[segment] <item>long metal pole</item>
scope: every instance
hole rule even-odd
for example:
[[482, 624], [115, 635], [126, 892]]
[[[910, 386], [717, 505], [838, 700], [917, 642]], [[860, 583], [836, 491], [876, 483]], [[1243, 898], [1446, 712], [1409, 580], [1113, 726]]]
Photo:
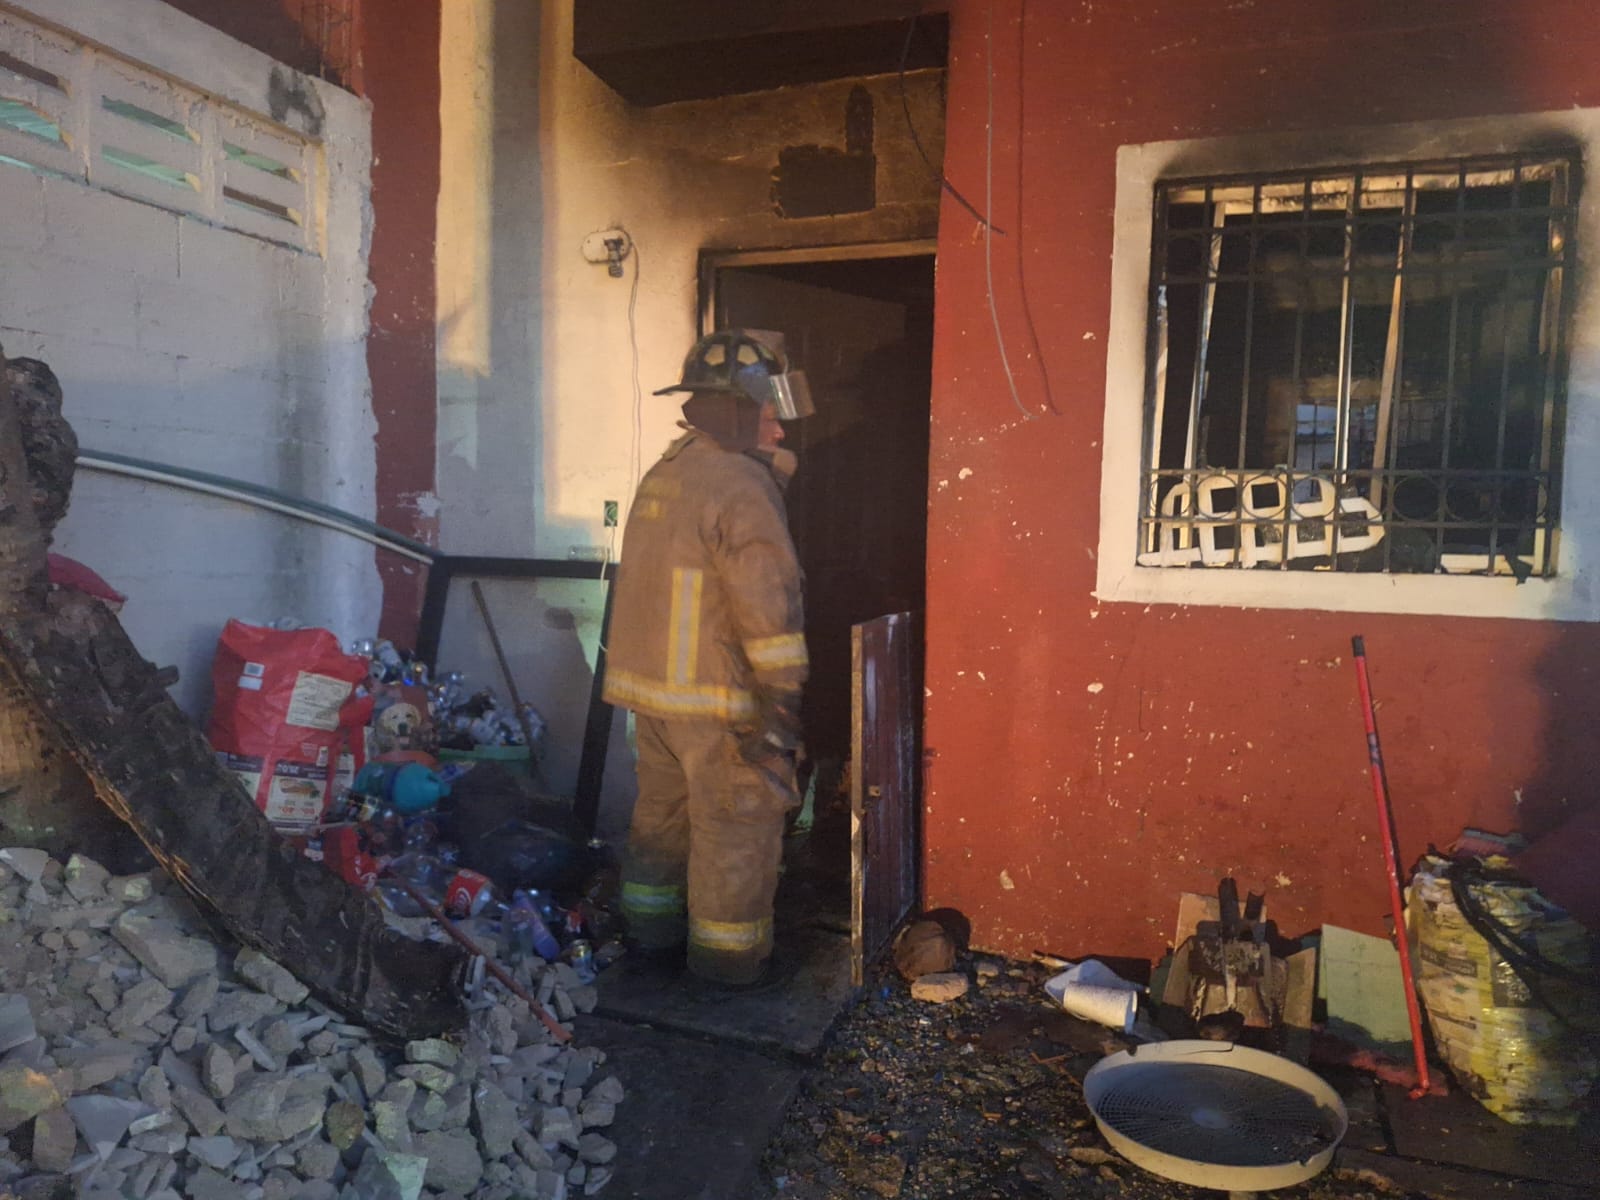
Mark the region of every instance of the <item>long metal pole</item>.
[[1413, 1046], [1417, 1082], [1409, 1094], [1413, 1100], [1430, 1092], [1430, 1079], [1421, 1025], [1421, 1018], [1404, 916], [1392, 805], [1389, 798], [1367, 669], [1363, 636], [1354, 636], [1352, 644], [1369, 753], [1369, 767], [1377, 808], [1394, 924]]
[[505, 684], [513, 704], [517, 719], [523, 733], [528, 752], [530, 772], [539, 783], [543, 782], [530, 722], [528, 718], [479, 581], [472, 580], [471, 591], [489, 636]]
[[444, 932], [470, 952], [484, 961], [486, 970], [507, 988], [511, 993], [524, 1001], [533, 1013], [545, 1026], [558, 1043], [570, 1042], [572, 1036], [538, 1001], [529, 991], [457, 926], [440, 907], [405, 878], [387, 871], [384, 877], [395, 882], [440, 925]]

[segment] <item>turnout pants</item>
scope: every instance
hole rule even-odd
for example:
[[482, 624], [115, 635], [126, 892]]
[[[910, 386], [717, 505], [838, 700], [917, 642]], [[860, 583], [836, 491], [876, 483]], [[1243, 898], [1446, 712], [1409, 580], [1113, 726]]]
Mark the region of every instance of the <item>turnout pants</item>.
[[798, 802], [791, 762], [782, 756], [756, 766], [740, 757], [735, 731], [714, 721], [662, 720], [641, 714], [636, 716], [638, 793], [624, 866], [621, 906], [633, 937], [645, 948], [666, 949], [687, 943], [688, 966], [693, 973], [717, 982], [737, 984], [756, 981], [772, 950], [773, 901], [778, 881], [786, 815]]

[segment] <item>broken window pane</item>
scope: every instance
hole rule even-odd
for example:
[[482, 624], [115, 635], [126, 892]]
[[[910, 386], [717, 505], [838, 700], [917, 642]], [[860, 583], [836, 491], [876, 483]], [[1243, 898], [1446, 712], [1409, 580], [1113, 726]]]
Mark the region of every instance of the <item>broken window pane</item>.
[[1142, 566], [1553, 575], [1561, 434], [1566, 282], [1575, 194], [1575, 154], [1384, 165], [1360, 170], [1162, 183], [1157, 190], [1153, 255], [1150, 393], [1146, 408], [1146, 475], [1140, 546]]

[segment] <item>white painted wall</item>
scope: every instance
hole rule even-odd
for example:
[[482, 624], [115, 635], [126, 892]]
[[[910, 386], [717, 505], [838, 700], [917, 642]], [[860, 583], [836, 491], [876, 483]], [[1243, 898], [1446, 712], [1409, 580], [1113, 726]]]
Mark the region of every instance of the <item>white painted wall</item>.
[[[439, 489], [442, 548], [451, 553], [543, 557], [616, 557], [621, 543], [601, 523], [606, 499], [627, 507], [638, 478], [676, 433], [677, 404], [648, 393], [677, 379], [683, 356], [697, 333], [697, 266], [700, 250], [858, 243], [926, 236], [939, 196], [903, 129], [897, 80], [891, 76], [862, 81], [876, 101], [878, 207], [868, 214], [785, 221], [773, 212], [771, 174], [782, 145], [810, 143], [843, 147], [848, 81], [651, 108], [632, 108], [572, 56], [572, 0], [453, 0], [444, 7], [441, 61], [443, 158], [438, 251]], [[907, 77], [908, 103], [935, 162], [943, 144], [942, 74], [924, 71]], [[462, 655], [447, 664], [494, 681], [493, 662], [471, 657], [477, 613], [459, 599], [451, 605], [442, 648]], [[629, 232], [636, 248], [620, 281], [579, 254], [585, 235], [615, 225]], [[572, 630], [591, 662], [598, 637], [597, 609], [572, 609]], [[508, 645], [519, 677], [548, 678], [533, 644]], [[631, 803], [631, 778], [607, 766], [607, 813]], [[588, 702], [568, 685], [543, 701], [553, 709]], [[574, 724], [563, 711], [548, 711], [554, 727]]]
[[[261, 116], [272, 114], [269, 85], [275, 71], [309, 102], [279, 115], [285, 127], [315, 139], [317, 170], [327, 183], [311, 216], [319, 253], [291, 249], [75, 182], [0, 164], [0, 343], [8, 355], [38, 357], [51, 365], [65, 388], [65, 410], [85, 448], [127, 454], [243, 479], [371, 517], [375, 510], [374, 426], [365, 358], [371, 119], [364, 101], [275, 65], [272, 60], [155, 0], [89, 5], [62, 0], [22, 0], [10, 6]], [[347, 639], [374, 630], [382, 594], [370, 547], [338, 534], [232, 503], [80, 470], [70, 513], [58, 531], [56, 549], [89, 564], [130, 597], [122, 620], [147, 658], [180, 666], [179, 701], [198, 715], [209, 701], [209, 665], [218, 632], [228, 618], [326, 625]]]

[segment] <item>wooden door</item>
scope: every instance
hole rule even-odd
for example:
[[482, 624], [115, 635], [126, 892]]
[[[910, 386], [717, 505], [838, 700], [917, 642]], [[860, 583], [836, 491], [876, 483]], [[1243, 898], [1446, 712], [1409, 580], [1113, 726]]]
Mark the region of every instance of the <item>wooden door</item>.
[[852, 983], [861, 987], [868, 967], [885, 951], [897, 927], [917, 903], [919, 891], [920, 740], [917, 623], [912, 613], [895, 613], [852, 627], [852, 744], [851, 771], [852, 937]]

